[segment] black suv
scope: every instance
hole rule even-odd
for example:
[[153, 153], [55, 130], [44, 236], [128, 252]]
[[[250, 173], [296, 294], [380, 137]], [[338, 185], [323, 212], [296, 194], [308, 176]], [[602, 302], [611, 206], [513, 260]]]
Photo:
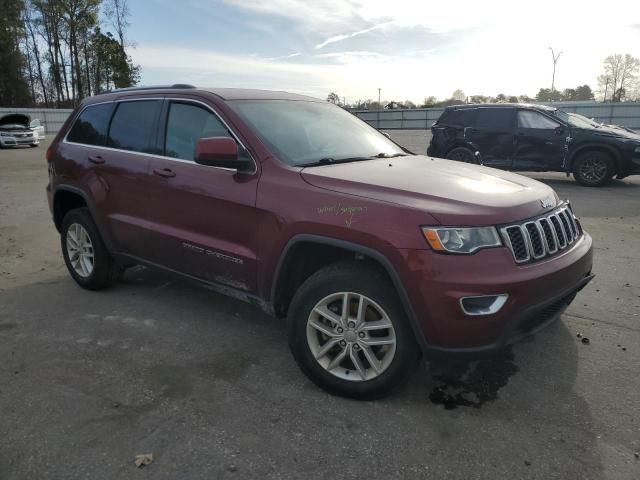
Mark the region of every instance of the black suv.
[[497, 168], [522, 171], [550, 171], [573, 172], [574, 178], [583, 186], [602, 186], [615, 175], [619, 178], [640, 173], [640, 135], [596, 124], [578, 115], [567, 113], [550, 106], [518, 104], [472, 104], [447, 107], [441, 116], [432, 126], [433, 135], [426, 155], [473, 163], [478, 163]]

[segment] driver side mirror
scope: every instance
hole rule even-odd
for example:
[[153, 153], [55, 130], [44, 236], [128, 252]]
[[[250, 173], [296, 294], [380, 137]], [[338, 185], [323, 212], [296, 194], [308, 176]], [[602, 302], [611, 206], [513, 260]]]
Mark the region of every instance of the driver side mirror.
[[239, 171], [244, 171], [249, 169], [251, 165], [251, 161], [247, 158], [240, 158], [236, 141], [232, 138], [228, 137], [210, 137], [199, 139], [196, 146], [195, 153], [195, 163], [203, 165], [233, 169]]

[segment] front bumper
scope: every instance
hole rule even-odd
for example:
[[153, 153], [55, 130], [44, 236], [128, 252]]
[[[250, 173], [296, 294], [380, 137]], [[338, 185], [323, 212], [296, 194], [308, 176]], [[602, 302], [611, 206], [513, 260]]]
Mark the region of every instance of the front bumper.
[[37, 145], [39, 142], [39, 138], [36, 134], [29, 136], [0, 136], [0, 144], [4, 147], [8, 147], [26, 145]]
[[[592, 278], [592, 240], [588, 234], [584, 234], [571, 248], [545, 260], [518, 266], [507, 248], [484, 249], [473, 255], [442, 255], [429, 250], [403, 250], [408, 271], [407, 293], [425, 338], [424, 351], [428, 354], [478, 354], [497, 350], [541, 329], [559, 317], [575, 296]], [[510, 295], [500, 311], [489, 315], [473, 316], [465, 314], [460, 305], [460, 298], [468, 296], [505, 294]]]

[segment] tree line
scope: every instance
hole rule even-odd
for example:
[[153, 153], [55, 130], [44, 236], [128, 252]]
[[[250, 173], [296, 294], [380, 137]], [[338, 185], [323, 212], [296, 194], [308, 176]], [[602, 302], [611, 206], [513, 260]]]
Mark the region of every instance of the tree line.
[[387, 100], [379, 102], [371, 99], [359, 99], [353, 102], [347, 103], [336, 92], [332, 92], [327, 96], [327, 101], [353, 110], [370, 110], [404, 108], [430, 108], [469, 103], [481, 104], [486, 103], [522, 103], [568, 101], [594, 101], [597, 97], [604, 102], [640, 101], [640, 59], [636, 58], [629, 54], [616, 54], [606, 57], [603, 63], [603, 73], [598, 78], [598, 89], [594, 92], [588, 84], [562, 90], [546, 88], [540, 88], [536, 96], [499, 94], [495, 96], [475, 95], [468, 96], [460, 89], [455, 90], [449, 98], [440, 100], [433, 96], [425, 97], [422, 103], [417, 104], [409, 100]]
[[0, 105], [20, 107], [30, 106], [61, 107], [75, 106], [85, 97], [115, 88], [129, 87], [138, 83], [141, 69], [133, 63], [127, 51], [131, 46], [126, 37], [129, 17], [128, 0], [0, 0], [0, 66]]

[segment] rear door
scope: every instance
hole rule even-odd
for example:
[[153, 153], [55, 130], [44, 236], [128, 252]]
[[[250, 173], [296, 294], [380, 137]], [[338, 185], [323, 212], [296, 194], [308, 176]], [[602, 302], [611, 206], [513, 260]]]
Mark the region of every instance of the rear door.
[[147, 258], [147, 245], [149, 186], [149, 164], [154, 143], [156, 130], [162, 103], [162, 99], [141, 99], [116, 102], [109, 125], [105, 148], [90, 149], [88, 157], [96, 174], [95, 190], [102, 192], [97, 198], [100, 210], [106, 221], [107, 228], [118, 252], [132, 255], [142, 258]]
[[514, 149], [514, 169], [521, 170], [531, 169], [536, 170], [557, 170], [561, 169], [565, 153], [567, 129], [558, 122], [535, 110], [519, 109], [517, 113], [517, 128]]
[[512, 164], [511, 160], [513, 151], [515, 120], [515, 109], [508, 107], [479, 107], [475, 116], [475, 125], [465, 129], [465, 137], [480, 153], [484, 165], [500, 168], [511, 168]]
[[[200, 138], [225, 136], [237, 139], [211, 107], [196, 101], [176, 99], [165, 101], [158, 145], [163, 154], [150, 160], [153, 191], [147, 200], [151, 208], [151, 230], [149, 243], [152, 261], [180, 272], [249, 292], [255, 291], [256, 274], [257, 230], [256, 196], [259, 173], [258, 164], [252, 173], [239, 173], [234, 170], [196, 164], [194, 158], [196, 143]], [[239, 142], [240, 155], [248, 155]]]

